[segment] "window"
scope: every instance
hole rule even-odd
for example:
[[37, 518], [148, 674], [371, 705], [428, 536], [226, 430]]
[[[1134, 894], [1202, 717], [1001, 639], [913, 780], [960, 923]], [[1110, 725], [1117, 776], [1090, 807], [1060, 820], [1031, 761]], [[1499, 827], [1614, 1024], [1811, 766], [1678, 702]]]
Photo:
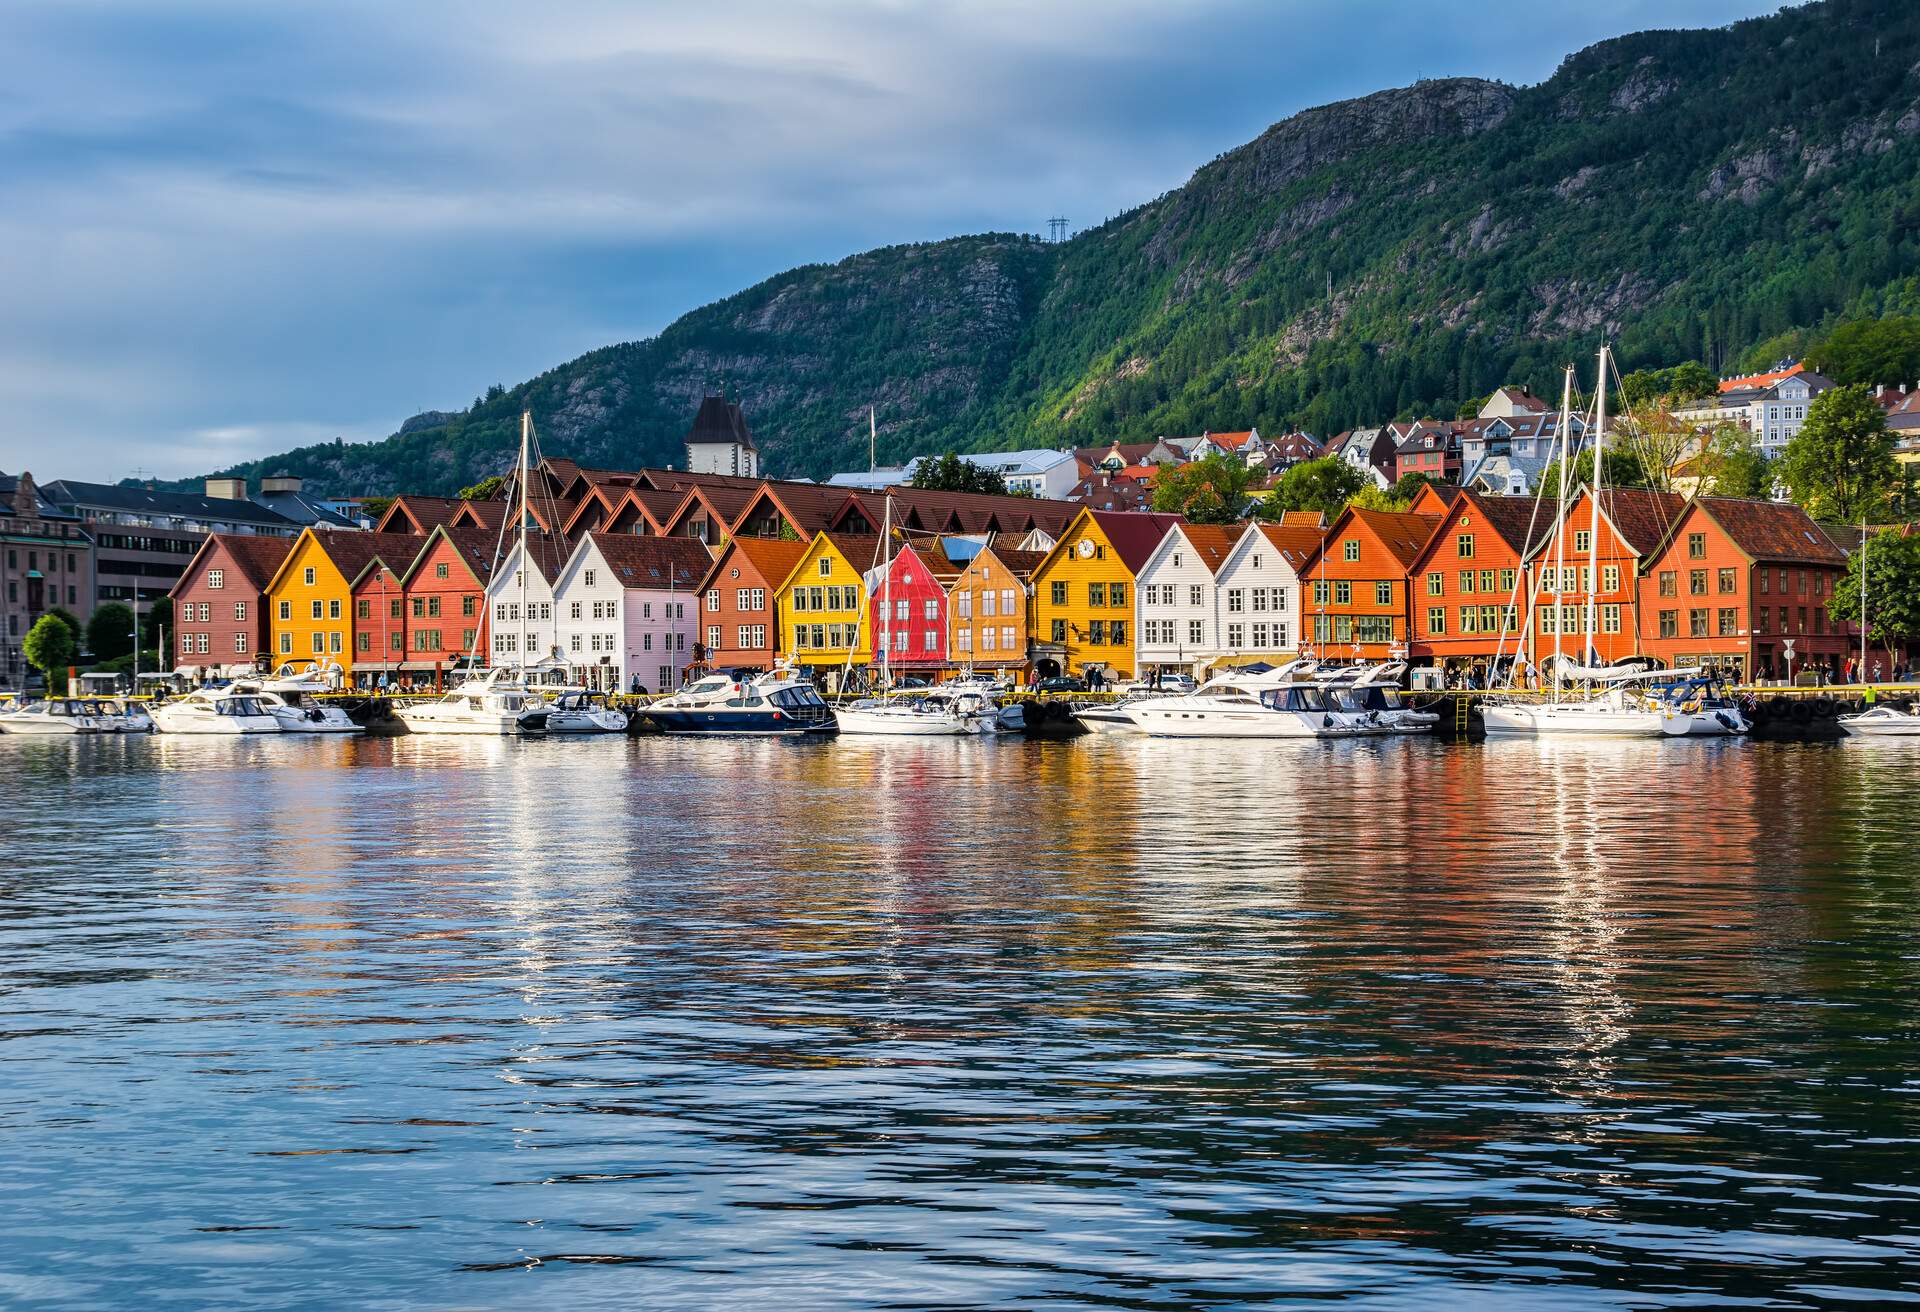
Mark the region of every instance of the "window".
[[1431, 572], [1426, 575], [1426, 594], [1431, 597], [1444, 595], [1444, 574], [1437, 572]]
[[206, 587], [210, 589], [221, 589], [224, 585], [224, 571], [220, 569], [209, 569], [206, 575]]
[[832, 576], [832, 558], [823, 555], [818, 562], [818, 577], [827, 578]]
[[1197, 585], [1189, 585], [1189, 605], [1196, 607], [1203, 605], [1203, 586]]
[[1753, 631], [1757, 634], [1765, 633], [1767, 629], [1768, 610], [1764, 607], [1757, 607], [1754, 612], [1753, 623]]
[[1516, 571], [1512, 568], [1504, 568], [1499, 571], [1499, 591], [1511, 594], [1516, 584]]
[[1689, 636], [1697, 638], [1708, 636], [1708, 619], [1709, 611], [1705, 608], [1691, 608], [1689, 612]]
[[1476, 583], [1476, 570], [1460, 570], [1458, 574], [1458, 590], [1464, 594], [1470, 594], [1475, 591]]
[[1188, 620], [1188, 642], [1198, 646], [1204, 642], [1204, 626], [1201, 620]]
[[1720, 568], [1718, 572], [1718, 592], [1722, 594], [1734, 594], [1737, 590], [1737, 571], [1733, 568]]
[[1704, 533], [1690, 533], [1687, 539], [1689, 559], [1704, 559], [1706, 555], [1705, 538]]
[[1052, 605], [1067, 605], [1067, 584], [1063, 581], [1055, 581], [1050, 584], [1050, 599]]
[[1621, 633], [1622, 609], [1620, 603], [1606, 603], [1600, 607], [1602, 632], [1609, 634], [1617, 634]]
[[314, 567], [306, 567], [303, 572], [303, 581], [306, 586], [313, 586], [316, 581], [316, 573]]
[[720, 594], [718, 589], [711, 589], [706, 592], [706, 609], [710, 612], [718, 612], [720, 605]]
[[1251, 590], [1251, 610], [1258, 612], [1266, 612], [1269, 608], [1269, 590], [1264, 587], [1256, 587]]
[[1672, 597], [1677, 596], [1677, 571], [1671, 570], [1663, 570], [1658, 573], [1658, 595], [1665, 597]]
[[932, 653], [938, 651], [937, 630], [923, 630], [923, 652]]
[[403, 601], [399, 598], [392, 598], [389, 603], [389, 617], [394, 620], [399, 620], [403, 618]]
[[248, 651], [248, 635], [244, 631], [235, 633], [233, 651], [242, 655]]
[[[982, 627], [982, 650], [994, 650], [996, 645], [996, 631], [991, 627]], [[962, 631], [962, 648], [971, 648], [971, 631]]]
[[1104, 583], [1096, 582], [1091, 582], [1087, 585], [1089, 606], [1102, 607], [1106, 605], [1106, 587]]
[[1330, 585], [1324, 580], [1315, 580], [1313, 587], [1314, 602], [1319, 605], [1324, 605], [1328, 603], [1330, 595]]
[[1689, 571], [1689, 595], [1696, 596], [1704, 596], [1708, 594], [1708, 571], [1704, 569], [1694, 569]]
[[1123, 620], [1114, 620], [1109, 622], [1109, 636], [1111, 644], [1118, 646], [1125, 645], [1127, 641], [1127, 622]]
[[1238, 651], [1245, 646], [1245, 625], [1241, 623], [1230, 623], [1227, 627], [1228, 646], [1232, 650]]
[[1427, 631], [1430, 636], [1446, 636], [1446, 612], [1444, 607], [1428, 607], [1427, 612]]
[[1050, 640], [1055, 643], [1065, 643], [1067, 639], [1067, 622], [1063, 619], [1056, 619], [1051, 621], [1050, 632]]
[[1361, 558], [1360, 552], [1361, 546], [1359, 539], [1345, 539], [1343, 543], [1343, 559], [1348, 562], [1358, 562]]
[[245, 622], [248, 618], [248, 603], [244, 601], [239, 601], [234, 603], [234, 619], [238, 622]]
[[425, 614], [425, 598], [417, 596], [412, 599], [412, 614], [413, 618], [424, 618]]
[[895, 602], [894, 617], [896, 621], [904, 622], [909, 620], [909, 603], [905, 598]]
[[1620, 589], [1620, 568], [1616, 565], [1603, 565], [1602, 570], [1602, 591], [1606, 593], [1617, 593]]
[[[722, 631], [721, 626], [711, 625], [706, 628], [706, 646], [710, 651], [719, 647], [721, 643]], [[717, 592], [709, 595], [717, 596]]]
[[1349, 581], [1337, 580], [1334, 584], [1334, 603], [1338, 605], [1350, 605], [1352, 600], [1352, 586]]
[[[973, 593], [969, 591], [964, 591], [957, 594], [956, 601], [956, 617], [960, 619], [971, 619], [973, 614]], [[983, 599], [992, 594], [982, 594]]]
[[597, 571], [593, 569], [586, 569], [583, 574], [583, 582], [585, 586], [590, 588], [596, 586]]
[[314, 631], [311, 636], [312, 649], [315, 654], [325, 654], [325, 635], [319, 631]]
[[1114, 607], [1125, 607], [1128, 603], [1128, 585], [1123, 582], [1113, 582], [1109, 588], [1109, 604]]
[[1227, 594], [1227, 612], [1232, 613], [1241, 613], [1244, 609], [1244, 589], [1228, 589]]
[[939, 605], [936, 599], [929, 598], [924, 600], [923, 607], [923, 619], [927, 621], [936, 621], [939, 617]]
[[284, 631], [279, 634], [279, 649], [281, 654], [291, 654], [292, 650], [291, 634]]
[[[1457, 557], [1464, 560], [1474, 558], [1475, 552], [1474, 535], [1470, 533], [1459, 534], [1456, 540]], [[1348, 559], [1358, 559], [1357, 554], [1348, 556]]]
[[1002, 589], [1000, 594], [1001, 606], [1001, 614], [1010, 617], [1018, 613], [1016, 605], [1016, 589]]
[[450, 575], [449, 567], [447, 563], [436, 563], [435, 570], [435, 577], [438, 579], [448, 579]]
[[1737, 629], [1737, 608], [1723, 607], [1718, 610], [1718, 635], [1724, 637], [1731, 637], [1736, 635]]
[[1375, 585], [1376, 604], [1383, 606], [1391, 605], [1393, 601], [1393, 590], [1391, 581], [1378, 581]]
[[324, 614], [324, 604], [319, 600], [313, 600], [310, 605], [312, 619], [317, 620], [322, 619]]
[[1672, 638], [1678, 636], [1678, 611], [1674, 609], [1662, 609], [1659, 613], [1659, 637], [1664, 638]]

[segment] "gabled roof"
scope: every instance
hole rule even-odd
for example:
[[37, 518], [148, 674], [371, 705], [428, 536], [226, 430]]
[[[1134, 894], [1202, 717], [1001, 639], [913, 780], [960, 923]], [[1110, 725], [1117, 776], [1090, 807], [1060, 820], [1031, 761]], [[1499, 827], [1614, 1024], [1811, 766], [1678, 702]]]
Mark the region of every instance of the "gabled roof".
[[775, 589], [789, 576], [793, 569], [810, 551], [811, 543], [803, 540], [750, 538], [733, 538], [723, 547], [698, 585], [702, 591], [711, 586], [728, 560], [736, 554], [746, 559], [767, 586]]
[[436, 526], [448, 523], [465, 503], [457, 498], [435, 497], [405, 494], [395, 497], [375, 526], [375, 532], [410, 532], [423, 535]]
[[263, 592], [278, 572], [295, 545], [296, 538], [278, 535], [216, 533], [207, 535], [168, 595], [178, 596], [200, 573], [202, 560], [220, 549], [255, 591]]
[[[1170, 529], [1183, 522], [1178, 514], [1143, 512], [1111, 512], [1088, 509], [1083, 512], [1095, 523], [1130, 573], [1137, 575]], [[1071, 547], [1064, 536], [1061, 545]]]
[[1360, 525], [1389, 552], [1404, 572], [1412, 566], [1442, 521], [1442, 516], [1402, 512], [1391, 512], [1348, 505], [1334, 521], [1306, 563], [1317, 560], [1348, 524]]
[[[1323, 531], [1319, 525], [1284, 521], [1279, 523], [1261, 522], [1255, 524], [1254, 529], [1262, 539], [1273, 546], [1297, 573], [1320, 547], [1323, 540]], [[1251, 550], [1243, 540], [1241, 546], [1243, 550]]]
[[[317, 530], [309, 528], [301, 534], [317, 546], [352, 588], [375, 560], [383, 563], [398, 577], [411, 562], [421, 547], [420, 536], [409, 533], [383, 533], [360, 531]], [[272, 578], [269, 587], [278, 582], [293, 558], [292, 546], [300, 540], [296, 539]]]
[[[1642, 561], [1650, 557], [1685, 513], [1689, 502], [1681, 495], [1641, 489], [1605, 488], [1600, 497], [1600, 512], [1623, 543]], [[1589, 512], [1581, 510], [1588, 488], [1582, 486], [1559, 513], [1576, 517], [1568, 528], [1575, 532], [1584, 527], [1579, 517]], [[1551, 544], [1553, 533], [1546, 533], [1534, 546], [1529, 558], [1535, 557]]]
[[421, 543], [415, 557], [406, 567], [402, 579], [403, 586], [411, 583], [437, 542], [445, 541], [484, 590], [490, 580], [496, 552], [501, 546], [496, 533], [477, 527], [452, 527], [442, 524], [429, 531], [426, 541]]
[[[1035, 527], [1056, 533], [1073, 521], [1080, 507], [1063, 502], [1037, 498], [1006, 495], [923, 490], [903, 485], [886, 489], [895, 506], [895, 521], [903, 526], [938, 533], [1022, 532]], [[864, 499], [871, 522], [881, 523], [883, 507], [875, 505], [871, 494]]]
[[704, 544], [690, 537], [677, 538], [616, 533], [594, 532], [586, 536], [624, 588], [654, 588], [690, 591], [697, 587], [714, 563], [713, 555]]
[[448, 521], [451, 526], [469, 525], [486, 529], [497, 533], [510, 516], [510, 508], [505, 500], [463, 500]]
[[1468, 531], [1476, 531], [1483, 526], [1495, 534], [1518, 556], [1524, 559], [1530, 555], [1529, 536], [1530, 528], [1534, 545], [1551, 536], [1558, 509], [1557, 499], [1540, 497], [1536, 518], [1536, 500], [1531, 496], [1490, 494], [1464, 488], [1457, 490], [1421, 554], [1408, 568], [1415, 571], [1441, 542], [1440, 529], [1464, 516], [1474, 521]]
[[1722, 394], [1738, 390], [1766, 390], [1786, 378], [1805, 370], [1802, 362], [1793, 362], [1774, 370], [1756, 374], [1719, 380], [1718, 391]]
[[[1766, 500], [1707, 496], [1695, 499], [1691, 508], [1709, 517], [1744, 555], [1757, 562], [1787, 562], [1846, 567], [1849, 554], [1797, 504]], [[1681, 530], [1678, 520], [1656, 549], [1661, 550]]]
[[1012, 547], [1002, 548], [989, 544], [969, 562], [969, 567], [989, 554], [1015, 577], [1023, 581], [1029, 580], [1047, 556], [1048, 552], [1020, 550]]
[[[1229, 525], [1180, 523], [1174, 527], [1191, 547], [1210, 573], [1217, 575], [1231, 553], [1234, 546], [1249, 527], [1245, 521]], [[1175, 530], [1170, 530], [1163, 534], [1163, 542], [1172, 537]]]
[[936, 545], [914, 543], [902, 548], [906, 552], [911, 552], [933, 579], [944, 588], [949, 586], [963, 573], [963, 567], [955, 563]]
[[780, 481], [763, 481], [757, 485], [728, 527], [736, 535], [760, 503], [768, 502], [793, 529], [804, 537], [828, 528], [851, 499], [865, 508], [865, 501], [854, 492], [843, 486]]
[[1094, 509], [1117, 511], [1145, 510], [1150, 506], [1153, 492], [1149, 485], [1139, 480], [1124, 478], [1111, 478], [1096, 474], [1080, 481], [1068, 494], [1065, 504], [1072, 505], [1078, 503]]

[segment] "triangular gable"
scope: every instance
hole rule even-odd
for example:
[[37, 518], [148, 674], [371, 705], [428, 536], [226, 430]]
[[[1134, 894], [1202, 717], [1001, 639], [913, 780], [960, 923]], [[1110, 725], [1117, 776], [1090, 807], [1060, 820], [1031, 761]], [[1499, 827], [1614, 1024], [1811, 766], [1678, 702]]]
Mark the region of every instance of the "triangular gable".
[[283, 577], [310, 540], [316, 537], [313, 526], [307, 526], [297, 535], [291, 548], [262, 591], [262, 597], [270, 594], [279, 587]]

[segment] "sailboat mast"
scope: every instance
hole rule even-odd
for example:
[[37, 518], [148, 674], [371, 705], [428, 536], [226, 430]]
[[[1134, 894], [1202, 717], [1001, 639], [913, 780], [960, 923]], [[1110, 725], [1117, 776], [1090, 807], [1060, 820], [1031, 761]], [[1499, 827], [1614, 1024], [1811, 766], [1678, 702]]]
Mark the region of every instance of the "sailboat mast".
[[883, 530], [879, 551], [883, 572], [882, 619], [881, 637], [882, 645], [881, 668], [886, 683], [891, 684], [890, 673], [891, 576], [890, 539], [891, 499], [890, 495], [885, 499], [883, 515]]
[[1590, 487], [1591, 493], [1585, 619], [1584, 630], [1589, 648], [1594, 654], [1591, 659], [1597, 660], [1596, 592], [1599, 580], [1598, 563], [1600, 500], [1603, 477], [1604, 442], [1606, 427], [1606, 386], [1610, 355], [1609, 348], [1603, 345], [1598, 354], [1598, 370], [1594, 451], [1594, 473]]
[[1863, 513], [1861, 537], [1860, 567], [1860, 636], [1861, 640], [1860, 675], [1863, 684], [1866, 678], [1868, 646], [1867, 610], [1868, 594], [1868, 554], [1869, 544], [1867, 520]]
[[1552, 594], [1554, 601], [1554, 661], [1552, 700], [1558, 702], [1561, 682], [1562, 652], [1562, 631], [1565, 608], [1563, 597], [1565, 534], [1568, 513], [1569, 467], [1572, 457], [1570, 435], [1573, 367], [1568, 364], [1563, 375], [1563, 397], [1559, 421], [1559, 443], [1558, 508], [1555, 538], [1555, 561]]
[[518, 647], [518, 662], [523, 678], [526, 665], [525, 658], [529, 640], [527, 624], [527, 574], [530, 564], [527, 548], [527, 535], [530, 429], [530, 410], [523, 410], [519, 462], [520, 505], [519, 510], [520, 601], [519, 608], [520, 625]]

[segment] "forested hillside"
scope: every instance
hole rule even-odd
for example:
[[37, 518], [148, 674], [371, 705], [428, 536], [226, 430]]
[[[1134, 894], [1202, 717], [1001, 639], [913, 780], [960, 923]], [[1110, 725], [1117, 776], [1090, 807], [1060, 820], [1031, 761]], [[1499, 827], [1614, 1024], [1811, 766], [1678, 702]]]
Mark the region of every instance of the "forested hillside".
[[603, 466], [679, 461], [679, 441], [703, 390], [721, 384], [744, 405], [773, 472], [811, 477], [866, 461], [866, 406], [879, 407], [883, 459], [938, 449], [1049, 445], [1254, 426], [1321, 433], [1416, 412], [1442, 413], [1504, 381], [1553, 388], [1559, 362], [1611, 337], [1626, 369], [1696, 358], [1721, 371], [1781, 332], [1920, 308], [1920, 10], [1911, 0], [1829, 0], [1722, 30], [1639, 33], [1576, 53], [1544, 84], [1520, 88], [1467, 79], [1431, 81], [1301, 113], [1200, 169], [1185, 186], [1059, 245], [995, 234], [868, 252], [834, 265], [799, 268], [680, 318], [657, 338], [600, 349], [454, 415], [431, 415], [381, 444], [307, 447], [236, 470], [299, 472], [334, 492], [450, 491], [509, 460], [519, 410], [531, 406], [549, 452]]

